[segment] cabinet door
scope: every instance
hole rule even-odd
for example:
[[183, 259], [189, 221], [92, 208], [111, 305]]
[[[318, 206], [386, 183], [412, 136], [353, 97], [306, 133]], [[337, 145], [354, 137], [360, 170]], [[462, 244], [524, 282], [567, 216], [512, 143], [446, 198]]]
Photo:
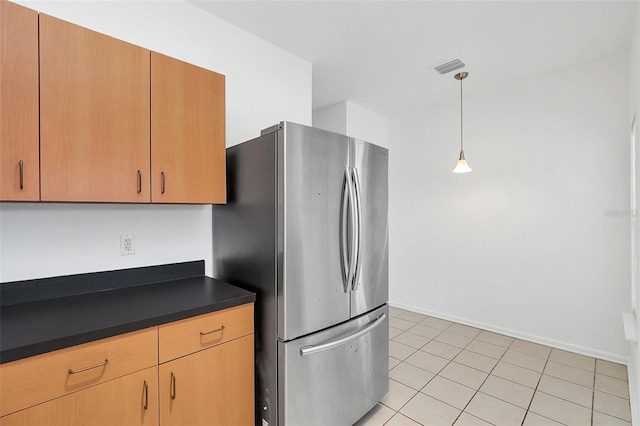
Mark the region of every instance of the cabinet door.
[[151, 137], [152, 203], [226, 203], [225, 138], [225, 76], [151, 51]]
[[160, 389], [160, 421], [162, 425], [224, 425], [254, 425], [254, 334], [160, 365], [159, 383]]
[[152, 367], [48, 402], [26, 409], [5, 417], [0, 418], [0, 426], [67, 425], [157, 425], [158, 421], [157, 367]]
[[40, 13], [40, 29], [41, 199], [47, 201], [126, 202], [149, 202], [150, 114], [150, 51]]
[[0, 0], [0, 144], [0, 200], [12, 200], [35, 201], [39, 200], [39, 161], [38, 62], [38, 16], [37, 12], [4, 0]]
[[[157, 364], [157, 326], [146, 329], [95, 341], [6, 363], [0, 364], [0, 415], [9, 414], [61, 396], [105, 382]], [[12, 389], [5, 393], [4, 389]]]

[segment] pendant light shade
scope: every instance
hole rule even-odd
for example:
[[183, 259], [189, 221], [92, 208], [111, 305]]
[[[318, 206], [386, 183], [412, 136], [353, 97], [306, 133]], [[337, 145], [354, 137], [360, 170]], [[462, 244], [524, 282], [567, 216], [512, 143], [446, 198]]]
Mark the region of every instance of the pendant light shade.
[[466, 159], [464, 158], [464, 154], [462, 150], [460, 153], [460, 157], [455, 168], [454, 167], [453, 173], [467, 173], [472, 171], [472, 170], [468, 165]]
[[454, 77], [457, 80], [459, 80], [461, 85], [460, 90], [460, 149], [460, 153], [458, 161], [456, 166], [453, 171], [453, 173], [467, 173], [472, 171], [467, 162], [464, 156], [463, 143], [463, 108], [462, 85], [462, 81], [468, 76], [468, 72], [457, 73]]

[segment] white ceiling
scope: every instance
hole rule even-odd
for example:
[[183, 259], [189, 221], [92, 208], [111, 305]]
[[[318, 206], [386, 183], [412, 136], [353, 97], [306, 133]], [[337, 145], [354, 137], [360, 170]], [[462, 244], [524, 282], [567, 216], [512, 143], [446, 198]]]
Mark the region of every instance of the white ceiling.
[[[313, 63], [313, 108], [317, 109], [345, 100], [349, 100], [382, 114], [389, 116], [459, 96], [459, 85], [452, 73], [442, 76], [430, 67], [458, 57], [467, 65], [464, 70], [470, 73], [464, 88], [466, 94], [629, 50], [638, 0], [628, 1], [400, 1], [209, 1], [187, 0], [193, 4], [290, 52]], [[627, 78], [629, 69], [620, 70], [620, 78]]]

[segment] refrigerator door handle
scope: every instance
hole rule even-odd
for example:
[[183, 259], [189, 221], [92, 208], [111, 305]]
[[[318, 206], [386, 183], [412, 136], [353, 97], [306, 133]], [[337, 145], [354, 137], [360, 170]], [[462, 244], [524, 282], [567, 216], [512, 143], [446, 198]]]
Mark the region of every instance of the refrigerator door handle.
[[[355, 271], [356, 265], [355, 259], [357, 247], [355, 245], [356, 231], [353, 223], [347, 223], [350, 216], [353, 222], [355, 214], [355, 199], [353, 191], [353, 185], [350, 172], [349, 167], [345, 167], [344, 173], [345, 185], [343, 195], [341, 220], [340, 224], [341, 232], [341, 245], [342, 261], [344, 284], [344, 292], [349, 293]], [[348, 253], [349, 248], [348, 233], [349, 224], [351, 227], [351, 242], [350, 253]], [[349, 209], [351, 214], [349, 215]]]
[[359, 280], [362, 258], [361, 231], [362, 216], [361, 199], [361, 190], [359, 176], [357, 168], [353, 168], [353, 178], [356, 212], [356, 217], [357, 224], [355, 228], [357, 232], [355, 239], [356, 250], [355, 251], [356, 255], [354, 263], [355, 263], [355, 269], [353, 279], [352, 290], [355, 291], [358, 287], [360, 279]]
[[300, 349], [300, 355], [305, 356], [320, 352], [331, 349], [356, 339], [370, 332], [384, 322], [386, 318], [386, 314], [384, 313], [373, 322], [367, 325], [367, 326], [353, 334], [331, 341], [317, 345], [305, 346]]

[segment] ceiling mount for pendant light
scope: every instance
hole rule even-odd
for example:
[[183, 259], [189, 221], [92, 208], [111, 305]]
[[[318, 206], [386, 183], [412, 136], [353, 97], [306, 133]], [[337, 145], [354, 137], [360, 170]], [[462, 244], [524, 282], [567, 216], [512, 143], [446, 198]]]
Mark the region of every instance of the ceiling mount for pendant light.
[[459, 159], [453, 173], [467, 173], [473, 171], [468, 165], [464, 156], [463, 143], [463, 109], [462, 86], [462, 80], [468, 77], [468, 72], [460, 72], [455, 75], [454, 78], [460, 81], [460, 141], [460, 154]]

